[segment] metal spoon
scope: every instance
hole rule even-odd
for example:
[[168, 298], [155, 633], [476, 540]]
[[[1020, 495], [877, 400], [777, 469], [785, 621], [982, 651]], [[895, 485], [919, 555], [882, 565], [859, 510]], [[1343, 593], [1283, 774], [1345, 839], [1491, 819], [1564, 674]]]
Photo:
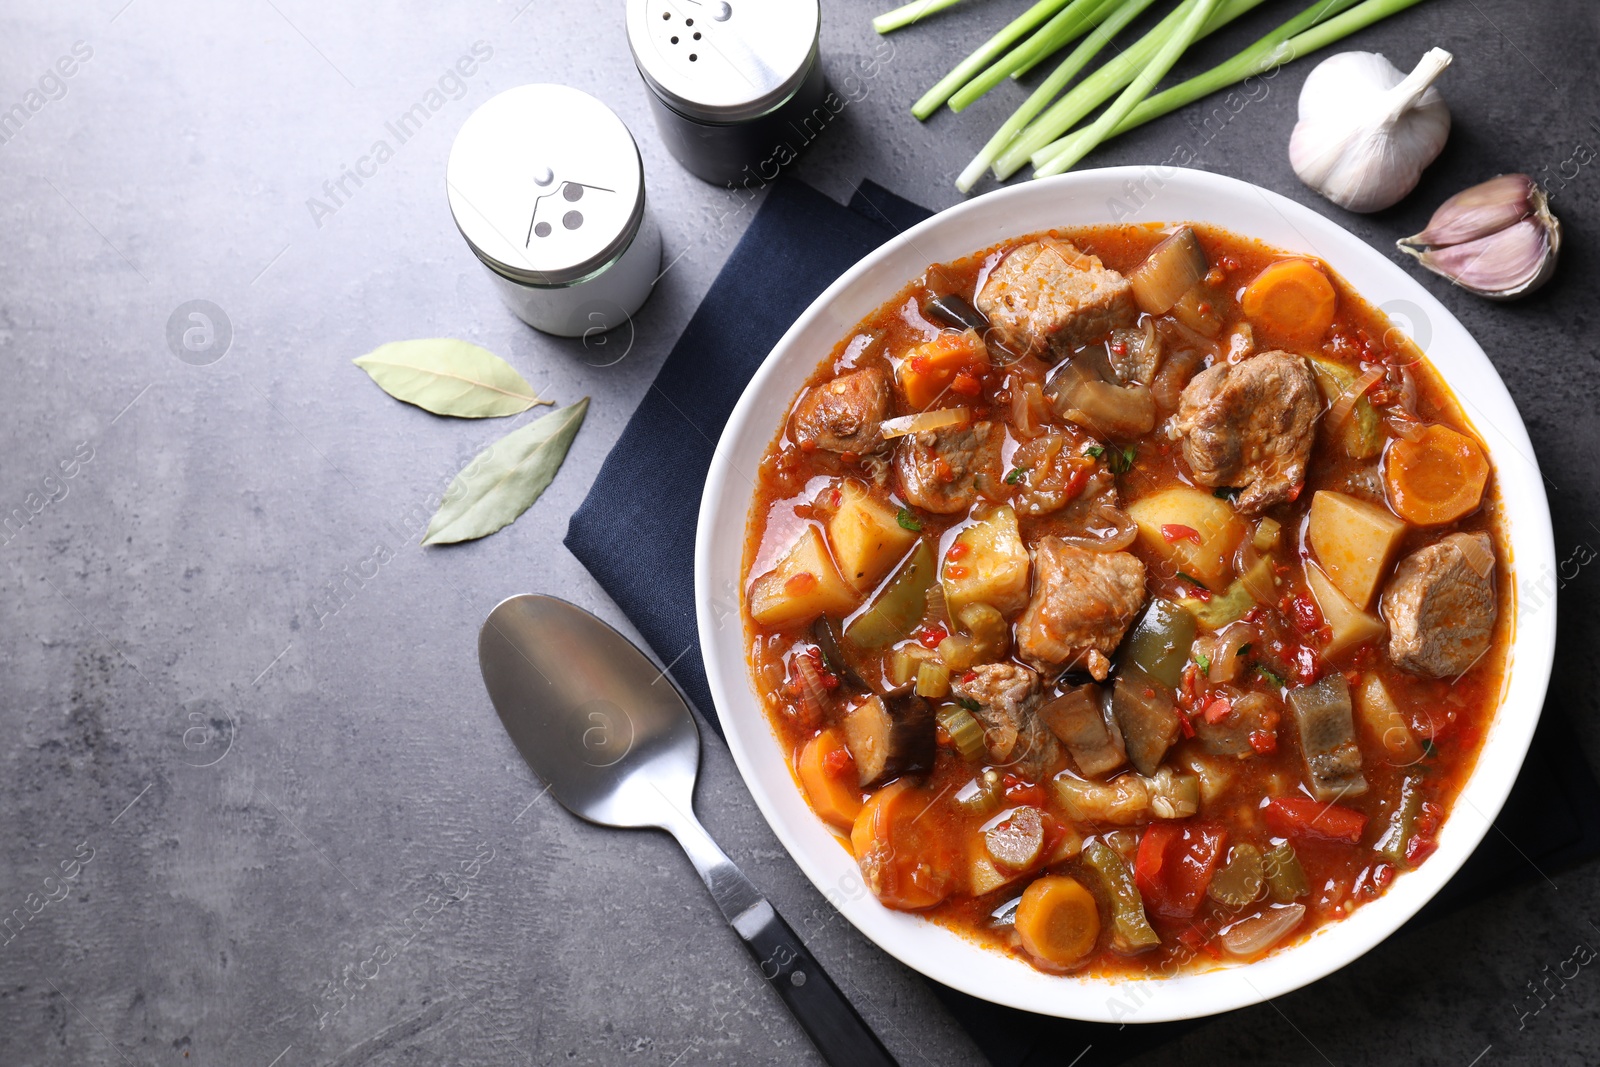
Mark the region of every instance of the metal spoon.
[[567, 809], [590, 822], [613, 827], [658, 827], [673, 834], [690, 858], [722, 912], [757, 961], [761, 970], [830, 1065], [896, 1067], [892, 1057], [785, 921], [714, 842], [693, 814], [692, 795], [698, 769], [699, 733], [689, 707], [670, 682], [638, 648], [599, 618], [565, 601], [542, 595], [519, 595], [503, 601], [489, 615], [479, 635], [480, 668], [492, 702], [522, 756]]

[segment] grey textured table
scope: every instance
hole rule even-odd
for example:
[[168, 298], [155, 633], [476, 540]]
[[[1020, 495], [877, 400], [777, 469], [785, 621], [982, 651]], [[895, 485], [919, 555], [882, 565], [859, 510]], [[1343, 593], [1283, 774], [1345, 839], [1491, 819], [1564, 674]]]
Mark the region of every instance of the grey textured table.
[[[0, 1064], [797, 1063], [814, 1054], [762, 983], [669, 838], [583, 826], [541, 795], [488, 707], [475, 664], [475, 629], [495, 601], [516, 591], [554, 591], [620, 623], [616, 611], [559, 543], [571, 512], [752, 210], [677, 170], [656, 139], [623, 36], [620, 1], [527, 5], [521, 0], [342, 5], [293, 0], [7, 4], [0, 16], [0, 343], [5, 375], [0, 442], [0, 656], [0, 917]], [[1568, 234], [1563, 269], [1549, 291], [1519, 306], [1494, 307], [1426, 279], [1485, 345], [1519, 402], [1549, 480], [1561, 570], [1561, 646], [1550, 706], [1574, 717], [1590, 757], [1597, 753], [1593, 544], [1600, 543], [1594, 273], [1597, 18], [1592, 4], [1433, 0], [1355, 39], [1407, 65], [1432, 44], [1458, 57], [1443, 83], [1457, 123], [1445, 155], [1401, 209], [1348, 218], [1297, 184], [1284, 159], [1303, 63], [1225, 124], [1192, 107], [1117, 142], [1090, 162], [1156, 162], [1186, 141], [1204, 167], [1256, 181], [1329, 213], [1381, 248], [1415, 229], [1442, 197], [1491, 173], [1525, 169], [1550, 183]], [[1584, 965], [1600, 940], [1600, 867], [1531, 881], [1393, 942], [1313, 987], [1214, 1024], [1139, 1062], [1527, 1064], [1600, 1061], [1600, 978]], [[603, 351], [534, 334], [502, 308], [450, 223], [441, 178], [451, 136], [473, 107], [504, 87], [561, 80], [607, 100], [638, 135], [671, 266], [631, 331]], [[422, 550], [419, 535], [449, 476], [507, 425], [437, 419], [383, 397], [349, 360], [389, 339], [463, 336], [503, 354], [558, 403], [594, 396], [587, 424], [548, 495], [510, 529], [467, 547]], [[936, 208], [956, 201], [951, 179], [1021, 94], [1009, 86], [964, 114], [917, 125], [908, 102], [1024, 0], [994, 0], [881, 41], [865, 26], [873, 4], [827, 2], [823, 40], [829, 78], [856, 97], [794, 171], [837, 198], [866, 176]], [[798, 927], [905, 1064], [974, 1064], [979, 1054], [921, 981], [849, 929], [800, 875], [758, 815], [724, 749], [708, 742], [698, 806], [710, 828]], [[169, 317], [195, 298], [222, 308], [232, 341], [213, 363], [180, 362], [168, 345]], [[438, 89], [437, 110], [401, 145], [385, 124]], [[480, 40], [493, 54], [465, 79], [447, 73]], [[1277, 20], [1269, 13], [1221, 36], [1239, 45]]]

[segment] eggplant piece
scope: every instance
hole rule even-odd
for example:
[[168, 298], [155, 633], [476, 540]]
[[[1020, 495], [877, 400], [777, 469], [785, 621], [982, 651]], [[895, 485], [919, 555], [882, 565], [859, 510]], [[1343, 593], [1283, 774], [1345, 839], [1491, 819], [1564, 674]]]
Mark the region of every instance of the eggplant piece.
[[812, 636], [820, 651], [826, 666], [849, 685], [867, 692], [880, 692], [882, 687], [871, 685], [857, 669], [854, 663], [844, 651], [840, 640], [839, 621], [825, 614], [817, 618], [812, 627]]
[[1199, 743], [1207, 754], [1249, 758], [1258, 753], [1250, 741], [1251, 734], [1260, 733], [1275, 736], [1280, 715], [1279, 703], [1275, 697], [1265, 692], [1251, 691], [1233, 700], [1231, 709], [1227, 715], [1214, 723], [1198, 715], [1193, 723]]
[[922, 313], [926, 318], [941, 325], [958, 330], [972, 329], [980, 335], [990, 353], [990, 363], [999, 366], [1014, 365], [1024, 355], [1011, 347], [991, 325], [987, 317], [963, 297], [952, 293], [933, 296], [922, 306]]
[[859, 784], [864, 788], [875, 787], [895, 778], [925, 774], [933, 768], [936, 751], [935, 715], [927, 702], [912, 693], [885, 696], [874, 695], [845, 716], [843, 724], [846, 745], [857, 766]]
[[1082, 360], [1075, 358], [1062, 365], [1046, 385], [1046, 393], [1057, 415], [1083, 427], [1099, 437], [1120, 440], [1131, 440], [1150, 432], [1155, 424], [1155, 406], [1151, 390], [1142, 385], [1120, 386], [1104, 380], [1091, 368], [1086, 368]]
[[957, 293], [935, 295], [923, 305], [922, 312], [924, 316], [942, 325], [959, 330], [972, 329], [981, 335], [989, 329], [990, 324], [987, 318], [968, 301]]
[[1092, 684], [1074, 688], [1042, 706], [1036, 714], [1068, 749], [1081, 773], [1090, 778], [1101, 778], [1123, 766], [1127, 759], [1122, 737], [1114, 720], [1107, 715], [1101, 688]]
[[1119, 671], [1113, 687], [1112, 709], [1128, 758], [1138, 772], [1147, 777], [1154, 775], [1167, 752], [1179, 736], [1181, 726], [1171, 689], [1136, 666], [1129, 664]]
[[1141, 311], [1154, 315], [1165, 314], [1204, 279], [1209, 269], [1208, 260], [1194, 230], [1186, 225], [1162, 240], [1127, 277], [1135, 300]]
[[1312, 794], [1318, 801], [1335, 801], [1343, 797], [1359, 796], [1367, 791], [1368, 784], [1362, 772], [1362, 756], [1356, 741], [1351, 696], [1344, 674], [1333, 672], [1311, 685], [1290, 689], [1288, 699], [1296, 721]]

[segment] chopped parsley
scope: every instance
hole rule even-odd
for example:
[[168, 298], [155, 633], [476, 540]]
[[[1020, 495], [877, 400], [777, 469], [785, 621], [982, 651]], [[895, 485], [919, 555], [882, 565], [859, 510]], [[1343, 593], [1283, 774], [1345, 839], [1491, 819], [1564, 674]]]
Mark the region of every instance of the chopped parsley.
[[1253, 644], [1248, 642], [1240, 646], [1236, 653], [1236, 656], [1243, 656], [1252, 650]]
[[1100, 458], [1106, 451], [1104, 447], [1098, 444], [1094, 444], [1089, 446], [1086, 450], [1086, 454], [1094, 458]]
[[1113, 449], [1108, 456], [1108, 466], [1112, 473], [1118, 475], [1127, 473], [1133, 466], [1137, 456], [1137, 446], [1130, 445], [1120, 449]]
[[1019, 482], [1027, 468], [1015, 467], [1005, 476], [1004, 481], [1010, 485], [1015, 485]]
[[1204, 583], [1182, 571], [1177, 571], [1175, 574], [1176, 578], [1187, 582], [1197, 587], [1202, 590], [1209, 592], [1209, 588]]
[[1280, 687], [1284, 687], [1287, 683], [1285, 678], [1274, 671], [1260, 664], [1256, 664], [1254, 668], [1256, 672], [1267, 679]]
[[1421, 743], [1422, 752], [1424, 758], [1431, 758], [1436, 755], [1437, 749], [1431, 739], [1424, 738]]
[[1242, 488], [1225, 486], [1214, 489], [1213, 496], [1218, 499], [1231, 501], [1236, 499], [1242, 492]]
[[1195, 653], [1194, 658], [1201, 671], [1208, 674], [1210, 670], [1210, 658], [1202, 653]]
[[954, 698], [956, 703], [970, 712], [977, 713], [980, 709], [980, 705], [974, 700], [964, 697], [958, 696]]
[[913, 512], [909, 508], [901, 507], [897, 515], [897, 523], [903, 529], [914, 532], [922, 531], [922, 525]]

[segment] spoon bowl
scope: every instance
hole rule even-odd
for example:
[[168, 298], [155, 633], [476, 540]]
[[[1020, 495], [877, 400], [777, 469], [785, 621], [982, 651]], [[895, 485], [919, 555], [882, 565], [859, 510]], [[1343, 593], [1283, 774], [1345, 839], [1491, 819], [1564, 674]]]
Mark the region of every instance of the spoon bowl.
[[588, 821], [611, 827], [656, 827], [667, 829], [691, 807], [699, 755], [699, 731], [690, 709], [669, 680], [622, 635], [594, 615], [557, 598], [529, 594], [508, 598], [491, 611], [479, 634], [480, 667], [493, 704], [522, 756], [566, 808]]

